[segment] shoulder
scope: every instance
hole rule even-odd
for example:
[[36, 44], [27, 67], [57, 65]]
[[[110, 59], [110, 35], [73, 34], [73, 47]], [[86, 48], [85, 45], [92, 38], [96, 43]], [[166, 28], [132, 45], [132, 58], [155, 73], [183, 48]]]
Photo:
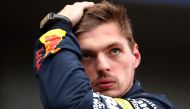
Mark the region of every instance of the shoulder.
[[169, 101], [165, 95], [161, 94], [156, 94], [144, 93], [140, 93], [135, 95], [134, 95], [129, 98], [127, 98], [129, 102], [130, 101], [133, 106], [137, 108], [139, 107], [140, 109], [144, 107], [152, 107], [154, 109], [176, 109], [174, 105]]

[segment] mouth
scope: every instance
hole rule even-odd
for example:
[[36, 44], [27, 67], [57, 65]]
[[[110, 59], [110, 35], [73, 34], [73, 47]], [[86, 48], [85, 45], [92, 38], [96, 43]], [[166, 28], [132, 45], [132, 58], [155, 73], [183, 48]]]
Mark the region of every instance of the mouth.
[[111, 89], [115, 84], [117, 82], [109, 78], [103, 78], [98, 80], [97, 79], [96, 87], [101, 90], [106, 90]]

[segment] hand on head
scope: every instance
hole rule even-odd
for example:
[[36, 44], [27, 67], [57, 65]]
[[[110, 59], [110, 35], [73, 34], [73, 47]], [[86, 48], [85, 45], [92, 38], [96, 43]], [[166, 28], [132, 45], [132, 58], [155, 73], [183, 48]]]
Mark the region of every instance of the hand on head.
[[66, 5], [58, 14], [58, 15], [62, 15], [67, 17], [71, 20], [73, 28], [78, 22], [79, 22], [82, 17], [83, 13], [86, 8], [93, 7], [94, 5], [94, 3], [93, 2], [89, 2], [85, 1], [86, 2], [77, 2], [72, 5]]

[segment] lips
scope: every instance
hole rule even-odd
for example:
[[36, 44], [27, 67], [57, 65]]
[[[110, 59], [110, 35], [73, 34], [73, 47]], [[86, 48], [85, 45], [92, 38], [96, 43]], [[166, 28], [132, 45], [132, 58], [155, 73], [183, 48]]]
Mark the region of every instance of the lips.
[[107, 89], [111, 89], [114, 85], [116, 83], [113, 79], [109, 78], [102, 78], [98, 80], [97, 79], [96, 86], [97, 87], [100, 89], [104, 89], [103, 90]]

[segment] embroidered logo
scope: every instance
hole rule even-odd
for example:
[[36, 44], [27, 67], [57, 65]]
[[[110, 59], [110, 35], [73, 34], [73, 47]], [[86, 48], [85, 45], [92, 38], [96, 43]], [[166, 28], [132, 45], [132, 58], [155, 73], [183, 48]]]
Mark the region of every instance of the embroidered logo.
[[56, 48], [57, 46], [65, 35], [67, 33], [63, 30], [59, 29], [55, 29], [51, 30], [46, 33], [40, 37], [40, 42], [44, 44], [45, 46], [46, 52], [44, 57], [46, 57], [49, 53], [53, 53], [53, 54], [58, 52], [60, 49], [61, 48]]

